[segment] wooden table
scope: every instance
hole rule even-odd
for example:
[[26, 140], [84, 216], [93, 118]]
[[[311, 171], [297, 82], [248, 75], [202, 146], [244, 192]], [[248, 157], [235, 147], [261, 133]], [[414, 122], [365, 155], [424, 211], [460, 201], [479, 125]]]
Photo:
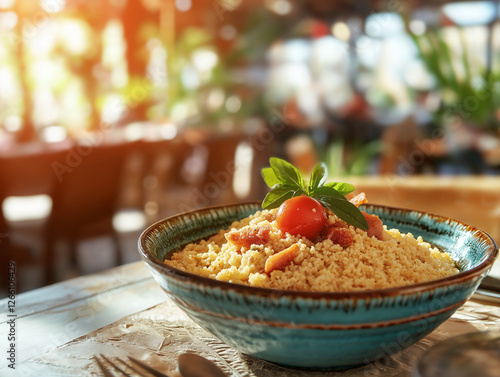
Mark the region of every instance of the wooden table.
[[412, 209], [437, 214], [459, 220], [483, 230], [492, 236], [499, 245], [500, 243], [500, 176], [474, 176], [470, 175], [456, 176], [414, 175], [407, 176], [397, 175], [375, 175], [377, 176], [334, 178], [329, 180], [338, 180], [352, 183], [356, 188], [356, 193], [365, 192], [369, 203]]
[[[2, 348], [0, 363], [0, 376], [100, 376], [92, 356], [99, 353], [112, 357], [121, 357], [133, 355], [159, 367], [171, 377], [180, 376], [176, 368], [176, 356], [185, 351], [197, 352], [214, 361], [226, 371], [229, 376], [340, 376], [344, 377], [367, 376], [409, 376], [420, 355], [434, 343], [458, 334], [479, 330], [500, 330], [500, 306], [472, 301], [467, 302], [455, 315], [427, 337], [401, 352], [368, 366], [343, 372], [315, 372], [283, 368], [239, 353], [222, 343], [190, 320], [158, 286], [142, 262], [136, 262], [96, 274], [77, 278], [21, 294], [15, 297], [15, 306], [8, 297], [0, 301], [1, 317], [0, 336]], [[6, 338], [14, 334], [14, 362], [7, 361], [10, 344]], [[9, 369], [8, 364], [15, 364], [16, 370]], [[9, 323], [15, 323], [13, 334]]]

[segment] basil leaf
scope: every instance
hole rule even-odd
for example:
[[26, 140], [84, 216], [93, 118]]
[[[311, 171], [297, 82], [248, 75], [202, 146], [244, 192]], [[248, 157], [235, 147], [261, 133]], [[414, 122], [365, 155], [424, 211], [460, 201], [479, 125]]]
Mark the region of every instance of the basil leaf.
[[262, 208], [265, 209], [271, 209], [279, 207], [283, 202], [289, 199], [293, 196], [293, 192], [286, 190], [288, 191], [280, 192], [272, 191], [268, 192], [262, 203]]
[[325, 182], [327, 178], [327, 166], [322, 162], [318, 162], [315, 166], [311, 174], [311, 176], [309, 184], [309, 192], [312, 192], [314, 188], [316, 188], [322, 186]]
[[330, 196], [339, 200], [347, 200], [343, 194], [339, 192], [335, 189], [329, 186], [325, 185], [314, 189], [310, 196], [314, 197], [314, 198], [322, 196]]
[[324, 206], [330, 210], [341, 219], [352, 225], [364, 230], [368, 230], [368, 224], [365, 218], [359, 209], [355, 205], [351, 203], [341, 194], [331, 187], [325, 186], [315, 189], [312, 197], [319, 201]]
[[273, 169], [271, 167], [267, 167], [262, 169], [261, 174], [266, 184], [271, 188], [277, 184], [281, 183], [280, 182], [276, 176]]
[[369, 226], [365, 218], [359, 209], [354, 205], [347, 200], [343, 201], [336, 198], [328, 197], [317, 197], [316, 199], [324, 206], [330, 210], [341, 219], [354, 226], [359, 228], [363, 230], [368, 230]]
[[281, 183], [286, 184], [292, 184], [300, 188], [304, 188], [304, 181], [302, 175], [298, 169], [294, 166], [286, 161], [278, 158], [272, 157], [270, 160], [270, 164], [277, 178]]
[[275, 185], [272, 190], [268, 192], [262, 203], [262, 209], [270, 209], [279, 207], [283, 202], [295, 196], [299, 196], [304, 194], [304, 190], [300, 189], [286, 185]]
[[274, 157], [270, 159], [270, 167], [262, 168], [262, 176], [267, 184], [271, 189], [263, 200], [262, 205], [262, 209], [270, 209], [278, 207], [285, 201], [293, 197], [305, 194], [316, 199], [325, 207], [331, 211], [343, 220], [352, 225], [364, 230], [368, 230], [368, 224], [364, 216], [358, 208], [347, 200], [344, 195], [351, 193], [355, 190], [354, 186], [348, 183], [336, 182], [325, 184], [328, 175], [326, 165], [320, 161], [314, 168], [309, 183], [307, 187], [299, 170], [291, 164], [284, 160]]
[[331, 182], [324, 185], [326, 187], [330, 187], [334, 189], [343, 195], [347, 195], [355, 190], [355, 188], [352, 184], [339, 182]]

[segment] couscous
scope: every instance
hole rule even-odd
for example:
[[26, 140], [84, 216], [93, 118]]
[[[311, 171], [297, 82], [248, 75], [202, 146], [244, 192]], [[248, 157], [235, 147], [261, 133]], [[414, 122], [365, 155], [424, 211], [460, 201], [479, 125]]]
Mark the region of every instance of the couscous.
[[292, 235], [279, 229], [276, 222], [277, 209], [260, 211], [238, 222], [234, 222], [231, 226], [208, 239], [195, 244], [189, 244], [181, 251], [173, 255], [166, 263], [172, 266], [198, 275], [223, 281], [260, 287], [290, 290], [332, 292], [358, 291], [403, 286], [443, 278], [457, 273], [458, 269], [449, 254], [434, 248], [420, 237], [415, 238], [411, 233], [403, 234], [396, 229], [387, 229], [376, 216], [366, 215], [367, 219], [376, 220], [370, 223], [370, 229], [366, 231], [348, 224], [330, 212], [327, 217], [327, 225], [321, 235], [312, 240], [300, 235]]

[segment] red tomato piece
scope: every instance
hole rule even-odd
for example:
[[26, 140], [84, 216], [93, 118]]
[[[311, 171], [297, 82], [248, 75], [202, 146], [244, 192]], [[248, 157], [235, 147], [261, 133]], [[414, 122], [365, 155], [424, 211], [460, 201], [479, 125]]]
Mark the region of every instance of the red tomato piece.
[[253, 245], [261, 245], [267, 243], [270, 239], [270, 235], [271, 227], [266, 225], [262, 226], [253, 228], [246, 228], [242, 230], [230, 232], [226, 234], [226, 239], [233, 244], [239, 247], [244, 247], [249, 248]]
[[293, 235], [301, 235], [313, 241], [323, 230], [326, 224], [326, 213], [324, 207], [316, 200], [310, 197], [304, 196], [298, 196], [287, 200], [281, 204], [278, 210], [276, 218], [278, 228]]
[[348, 229], [340, 227], [334, 227], [327, 228], [324, 233], [324, 238], [330, 239], [334, 244], [338, 244], [342, 247], [346, 247], [352, 244], [354, 240], [353, 239]]

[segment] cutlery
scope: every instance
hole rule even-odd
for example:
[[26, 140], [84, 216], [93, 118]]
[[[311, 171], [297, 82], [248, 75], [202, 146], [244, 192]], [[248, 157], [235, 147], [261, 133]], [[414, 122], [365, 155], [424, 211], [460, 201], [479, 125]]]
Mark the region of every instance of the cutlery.
[[492, 276], [486, 276], [482, 281], [478, 289], [485, 290], [500, 293], [500, 279]]
[[227, 377], [227, 375], [217, 366], [209, 360], [203, 357], [196, 354], [190, 353], [186, 353], [180, 355], [178, 359], [178, 364], [179, 370], [184, 377]]
[[[96, 356], [93, 357], [97, 362], [99, 368], [105, 377], [114, 377], [116, 372], [117, 372], [124, 376], [129, 377], [135, 375], [143, 377], [148, 377], [150, 374], [156, 377], [169, 377], [169, 376], [128, 355], [129, 362], [128, 363], [119, 358], [114, 358], [122, 365], [119, 366], [108, 358], [102, 354], [100, 354], [101, 360]], [[185, 377], [227, 377], [227, 375], [217, 366], [214, 363], [203, 357], [192, 353], [186, 353], [180, 355], [178, 359], [178, 365], [180, 373]], [[141, 368], [149, 373], [148, 375], [134, 366], [140, 366]], [[135, 373], [131, 375], [128, 370], [132, 371]]]
[[497, 357], [500, 352], [500, 331], [482, 331], [459, 335], [440, 342], [431, 347], [422, 355], [413, 372], [412, 377], [468, 377], [472, 376], [483, 377], [495, 377], [499, 376], [498, 372], [500, 368], [500, 359]]
[[[170, 377], [162, 373], [140, 361], [132, 357], [128, 356], [131, 363], [138, 365], [145, 370], [156, 377]], [[114, 370], [120, 373], [124, 376], [128, 376], [131, 377], [132, 375], [125, 371], [125, 370], [114, 363], [112, 361], [102, 354], [100, 354], [101, 358], [107, 362]], [[148, 375], [138, 369], [129, 363], [129, 364], [119, 358], [116, 359], [127, 369], [131, 369], [136, 375], [143, 377], [148, 377]], [[110, 371], [100, 359], [95, 356], [94, 357], [100, 369], [105, 377], [113, 377], [116, 375], [110, 372]]]
[[490, 276], [486, 276], [481, 283], [477, 290], [476, 290], [474, 295], [477, 299], [494, 303], [500, 303], [500, 279]]

